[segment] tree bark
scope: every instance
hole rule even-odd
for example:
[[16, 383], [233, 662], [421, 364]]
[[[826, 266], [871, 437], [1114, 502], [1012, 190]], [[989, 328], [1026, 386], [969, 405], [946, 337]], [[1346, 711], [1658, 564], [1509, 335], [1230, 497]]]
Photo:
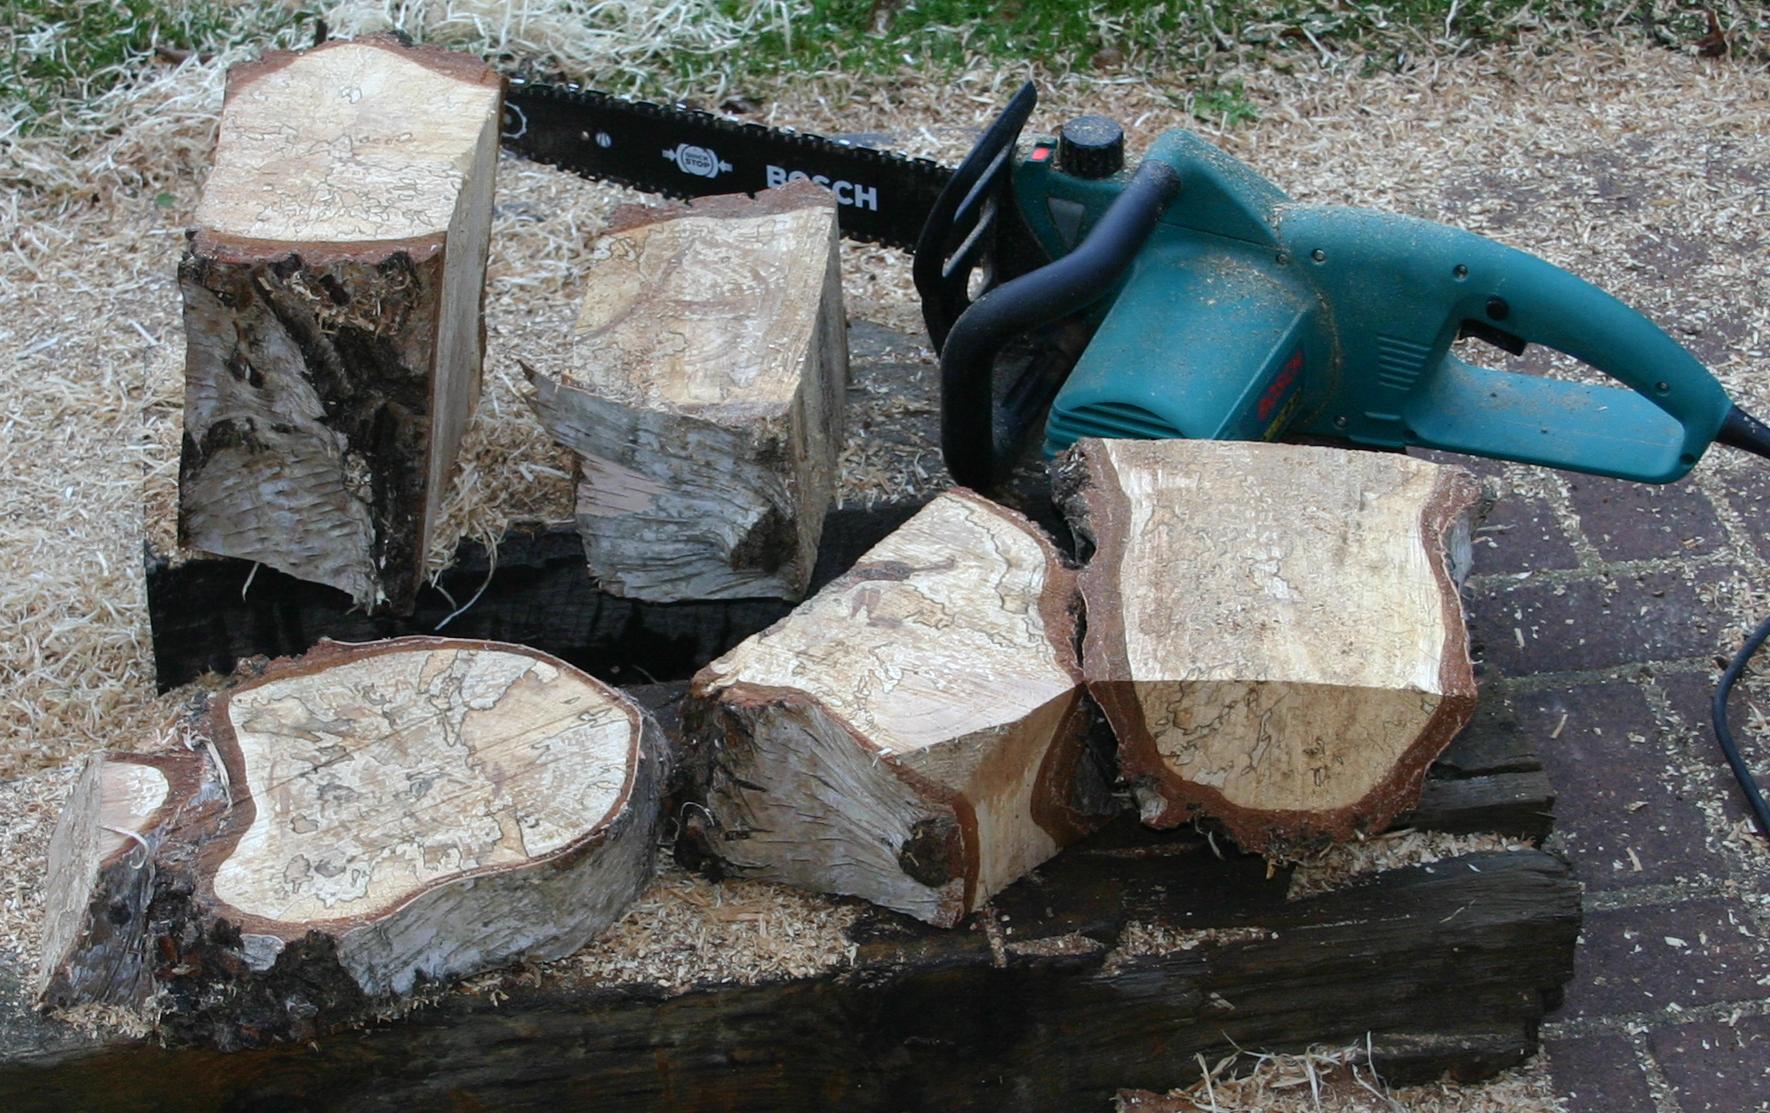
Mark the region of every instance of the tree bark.
[[1113, 807], [1105, 775], [1087, 746], [1090, 717], [1081, 699], [1076, 658], [1074, 576], [1042, 533], [1019, 515], [962, 490], [941, 496], [798, 610], [703, 669], [693, 683], [686, 718], [695, 725], [691, 771], [704, 809], [690, 809], [713, 853], [732, 871], [821, 891], [854, 895], [938, 925], [951, 925], [1105, 818]]
[[1475, 688], [1459, 589], [1469, 558], [1470, 516], [1480, 492], [1465, 472], [1397, 455], [1207, 441], [1082, 441], [1058, 467], [1059, 496], [1076, 532], [1094, 549], [1080, 580], [1088, 620], [1082, 661], [1089, 688], [1118, 735], [1122, 774], [1135, 788], [1144, 822], [1167, 828], [1204, 815], [1221, 822], [1244, 849], [1282, 856], [1313, 842], [1378, 832], [1417, 800], [1426, 768], [1474, 712]]
[[362, 607], [410, 612], [461, 436], [479, 393], [483, 348], [482, 303], [503, 80], [476, 59], [379, 36], [355, 42], [339, 40], [300, 54], [277, 53], [231, 70], [214, 163], [197, 212], [197, 227], [178, 270], [188, 347], [179, 524], [182, 545], [251, 560], [345, 591]]
[[[207, 760], [191, 754], [200, 776], [177, 776], [159, 811], [147, 812], [151, 899], [127, 924], [143, 935], [165, 1030], [173, 1038], [230, 1047], [310, 1037], [432, 984], [526, 957], [559, 957], [576, 950], [614, 921], [652, 878], [667, 752], [654, 720], [625, 697], [558, 662], [520, 647], [433, 637], [362, 645], [324, 644], [302, 659], [278, 662], [218, 693], [191, 730]], [[52, 917], [48, 929], [73, 971], [105, 960], [100, 933], [68, 930]], [[92, 792], [77, 793], [62, 821], [65, 830], [93, 831]], [[101, 980], [67, 976], [64, 983], [104, 990]], [[178, 817], [170, 829], [153, 825], [168, 808]], [[127, 1003], [121, 996], [93, 994], [85, 999]], [[130, 850], [122, 846], [100, 860], [107, 865]]]
[[661, 209], [621, 209], [592, 249], [592, 274], [567, 365], [530, 371], [533, 407], [550, 434], [580, 456], [576, 514], [591, 574], [612, 594], [657, 602], [766, 596], [801, 599], [812, 575], [822, 523], [835, 486], [848, 363], [834, 198], [822, 188], [803, 181], [751, 197], [721, 196]]

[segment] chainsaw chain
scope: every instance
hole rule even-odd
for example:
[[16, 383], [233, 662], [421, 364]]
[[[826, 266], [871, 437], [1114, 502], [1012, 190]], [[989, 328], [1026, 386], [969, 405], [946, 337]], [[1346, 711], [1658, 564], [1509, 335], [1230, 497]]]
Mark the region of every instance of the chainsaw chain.
[[840, 230], [847, 237], [913, 250], [927, 216], [953, 170], [929, 159], [909, 157], [796, 130], [735, 121], [708, 112], [592, 91], [573, 84], [556, 85], [511, 77], [506, 95], [502, 142], [510, 151], [590, 178], [676, 198], [759, 191], [797, 176], [809, 177], [832, 189], [837, 198]]

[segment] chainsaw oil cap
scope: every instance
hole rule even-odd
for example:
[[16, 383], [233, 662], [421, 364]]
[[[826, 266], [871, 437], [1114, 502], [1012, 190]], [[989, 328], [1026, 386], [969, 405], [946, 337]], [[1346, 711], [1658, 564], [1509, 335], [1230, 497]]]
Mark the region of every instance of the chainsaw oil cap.
[[1064, 173], [1087, 179], [1106, 178], [1120, 171], [1124, 163], [1124, 134], [1116, 121], [1101, 115], [1084, 115], [1062, 124], [1059, 134], [1058, 167]]

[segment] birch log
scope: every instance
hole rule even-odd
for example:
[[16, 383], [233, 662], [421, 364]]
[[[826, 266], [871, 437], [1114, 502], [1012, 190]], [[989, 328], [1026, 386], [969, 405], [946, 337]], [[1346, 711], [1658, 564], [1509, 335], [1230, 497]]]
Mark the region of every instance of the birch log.
[[576, 513], [590, 571], [610, 594], [657, 602], [750, 597], [802, 598], [812, 573], [822, 524], [835, 484], [848, 365], [834, 195], [807, 181], [749, 196], [717, 196], [667, 208], [619, 210], [592, 249], [588, 288], [566, 365], [554, 371], [529, 369], [534, 408], [550, 434], [580, 457]]
[[[208, 759], [200, 779], [174, 778], [161, 809], [175, 808], [179, 823], [164, 839], [148, 821], [152, 886], [145, 934], [164, 1027], [173, 1038], [230, 1047], [315, 1035], [433, 984], [522, 958], [554, 958], [575, 951], [615, 920], [652, 877], [667, 752], [655, 722], [627, 698], [563, 664], [521, 647], [434, 637], [357, 645], [324, 643], [301, 659], [282, 661], [218, 694], [192, 729]], [[79, 969], [106, 960], [99, 934], [52, 918], [48, 931], [77, 986]], [[62, 826], [91, 831], [92, 793], [76, 793]]]
[[687, 808], [688, 817], [707, 817], [707, 848], [736, 873], [857, 897], [949, 927], [1098, 822], [1111, 807], [1104, 779], [1089, 750], [1076, 659], [1075, 579], [1043, 534], [1023, 518], [966, 491], [943, 494], [792, 614], [705, 668], [694, 681], [685, 717], [692, 723], [693, 771], [705, 809]]
[[1088, 687], [1117, 734], [1122, 775], [1133, 785], [1145, 823], [1168, 828], [1204, 815], [1220, 821], [1244, 849], [1280, 855], [1311, 841], [1379, 831], [1417, 800], [1426, 768], [1473, 713], [1476, 692], [1459, 589], [1470, 555], [1470, 516], [1480, 492], [1466, 472], [1392, 454], [1225, 442], [1085, 440], [1058, 465], [1057, 495], [1079, 537], [1094, 548], [1080, 579], [1088, 619], [1082, 659]]
[[410, 612], [461, 436], [479, 394], [483, 346], [482, 303], [503, 80], [476, 59], [378, 36], [354, 42], [341, 39], [299, 54], [275, 53], [230, 71], [214, 161], [179, 274], [187, 347], [179, 525], [181, 543], [206, 552], [249, 559], [349, 593], [360, 606]]

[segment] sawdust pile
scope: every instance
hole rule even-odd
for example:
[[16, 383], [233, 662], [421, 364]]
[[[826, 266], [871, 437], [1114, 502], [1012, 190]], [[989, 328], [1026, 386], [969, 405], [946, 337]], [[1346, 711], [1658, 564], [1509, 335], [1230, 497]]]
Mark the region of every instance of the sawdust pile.
[[[856, 902], [834, 900], [763, 882], [735, 880], [713, 882], [665, 862], [658, 877], [608, 933], [572, 956], [546, 967], [548, 977], [588, 986], [639, 986], [678, 994], [696, 986], [757, 983], [772, 980], [805, 977], [852, 963], [856, 950], [846, 934], [861, 908]], [[508, 975], [494, 972], [462, 983], [466, 992], [496, 992]]]

